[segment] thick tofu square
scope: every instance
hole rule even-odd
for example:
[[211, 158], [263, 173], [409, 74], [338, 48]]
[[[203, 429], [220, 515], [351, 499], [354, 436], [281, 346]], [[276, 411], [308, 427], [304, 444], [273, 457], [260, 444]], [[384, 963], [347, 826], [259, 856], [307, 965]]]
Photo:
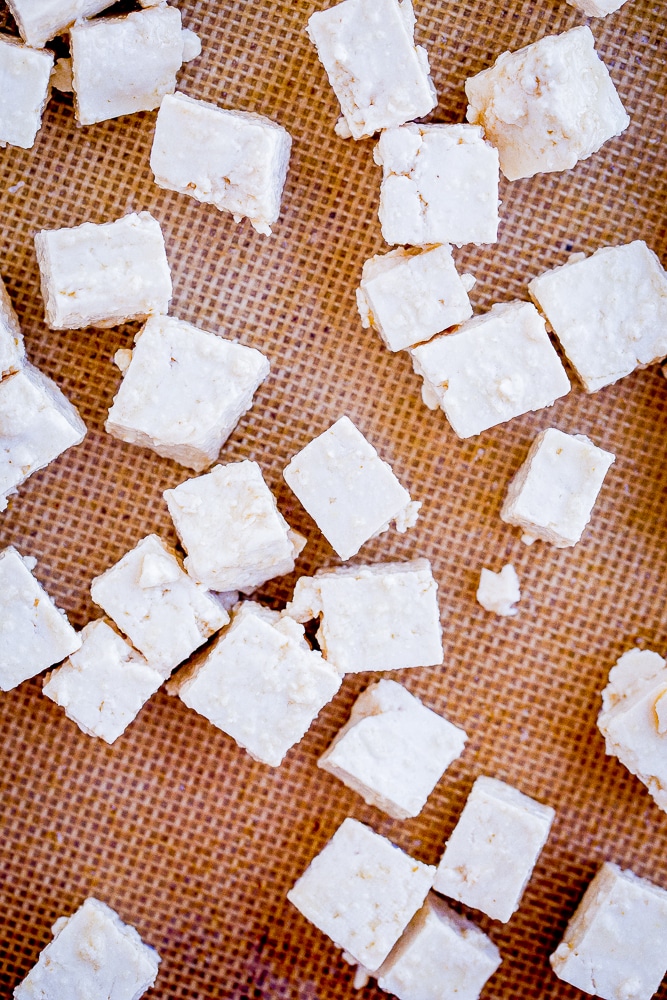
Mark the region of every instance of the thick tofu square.
[[239, 344], [171, 317], [152, 317], [136, 336], [134, 349], [124, 369], [124, 377], [104, 425], [108, 433], [124, 441], [153, 449], [158, 454], [201, 472], [215, 461], [221, 448], [241, 418], [252, 406], [254, 393], [269, 373], [269, 361], [260, 351]]
[[0, 148], [9, 145], [27, 149], [33, 147], [37, 133], [41, 125], [42, 114], [50, 95], [50, 77], [54, 62], [54, 53], [32, 49], [3, 34], [0, 38]]
[[384, 679], [370, 686], [356, 699], [350, 718], [318, 762], [319, 767], [335, 776], [361, 795], [368, 804], [375, 806], [397, 819], [407, 819], [418, 815], [436, 784], [450, 764], [461, 755], [467, 738], [466, 733], [430, 709], [398, 683]]
[[36, 49], [42, 48], [47, 42], [63, 31], [80, 18], [92, 17], [112, 5], [115, 0], [8, 0], [8, 5], [17, 24], [20, 34], [27, 44]]
[[499, 163], [497, 150], [485, 139], [481, 128], [470, 125], [409, 125], [383, 131], [374, 151], [375, 162], [383, 168], [380, 196], [379, 217], [384, 239], [391, 244], [491, 244], [497, 241]]
[[422, 904], [432, 884], [435, 869], [414, 859], [363, 824], [348, 817], [286, 896], [305, 917], [369, 971], [377, 971], [411, 919]]
[[150, 164], [157, 186], [185, 194], [232, 214], [236, 223], [247, 217], [257, 232], [268, 235], [279, 216], [282, 192], [286, 178], [291, 147], [291, 136], [282, 126], [262, 115], [227, 109], [177, 93], [163, 99], [158, 115], [150, 158]]
[[3, 281], [0, 276], [0, 379], [11, 372], [15, 372], [23, 365], [25, 358], [25, 347], [18, 319]]
[[411, 350], [414, 369], [424, 380], [422, 396], [426, 405], [433, 409], [440, 406], [459, 438], [467, 438], [522, 414], [548, 406], [569, 392], [570, 384], [562, 364], [548, 337], [543, 319], [530, 302], [515, 301], [494, 305], [488, 313], [473, 318], [451, 333], [440, 336]]
[[606, 67], [595, 52], [593, 35], [588, 26], [578, 26], [558, 35], [548, 35], [536, 42], [514, 52], [504, 52], [492, 67], [467, 80], [465, 86], [468, 101], [467, 118], [471, 123], [482, 126], [487, 139], [498, 149], [501, 170], [510, 181], [539, 173], [568, 170], [598, 150], [609, 139], [623, 132], [630, 122]]

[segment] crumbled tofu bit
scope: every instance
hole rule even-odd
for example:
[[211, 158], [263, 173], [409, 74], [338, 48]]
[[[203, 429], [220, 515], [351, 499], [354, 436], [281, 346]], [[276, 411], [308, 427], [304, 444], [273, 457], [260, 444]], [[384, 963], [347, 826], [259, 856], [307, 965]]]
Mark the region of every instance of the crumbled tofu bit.
[[414, 859], [368, 827], [351, 818], [347, 818], [288, 893], [287, 898], [310, 921], [370, 972], [378, 969], [415, 913], [421, 906], [432, 884], [435, 869]]
[[604, 863], [588, 887], [579, 906], [567, 927], [563, 941], [549, 959], [554, 972], [562, 980], [589, 994], [609, 1000], [649, 1000], [658, 990], [667, 968], [667, 891], [610, 863]]
[[15, 39], [2, 35], [0, 39], [0, 148], [9, 145], [29, 149], [33, 147], [37, 133], [41, 125], [42, 114], [50, 95], [50, 81], [54, 60], [53, 53], [29, 48]]
[[197, 58], [201, 54], [202, 48], [201, 40], [197, 33], [188, 28], [182, 28], [182, 35], [183, 48], [182, 59], [183, 64], [190, 62]]
[[608, 470], [615, 460], [614, 455], [599, 448], [583, 435], [571, 435], [549, 427], [534, 439], [525, 461], [510, 483], [500, 515], [502, 520], [524, 530], [522, 539], [527, 545], [539, 538], [561, 548], [574, 546], [580, 539], [591, 517], [592, 510]]
[[32, 574], [34, 563], [31, 559], [23, 558], [14, 547], [10, 546], [0, 552], [0, 690], [9, 691], [21, 683], [62, 660], [80, 647], [81, 639], [69, 623], [65, 613], [56, 607], [52, 600]]
[[[345, 0], [332, 7], [313, 13], [308, 22], [307, 33], [314, 44], [341, 107], [344, 122], [350, 135], [356, 139], [367, 137], [383, 129], [400, 125], [425, 115], [437, 105], [437, 96], [429, 74], [428, 56], [424, 48], [414, 44], [415, 17], [410, 0]], [[345, 135], [337, 128], [338, 135]]]
[[150, 159], [156, 185], [188, 195], [201, 202], [215, 205], [219, 210], [232, 213], [236, 222], [247, 217], [257, 232], [270, 236], [272, 226], [279, 218], [282, 192], [287, 174], [292, 138], [283, 127], [262, 115], [227, 109], [177, 93], [163, 99], [157, 119]]
[[555, 813], [551, 807], [543, 805], [504, 782], [481, 775], [475, 782], [459, 820], [449, 840], [438, 868], [433, 886], [436, 891], [482, 911], [493, 918], [506, 923], [517, 909], [540, 853], [548, 837]]
[[433, 409], [441, 407], [458, 437], [467, 438], [524, 413], [552, 405], [555, 400], [569, 393], [570, 384], [562, 364], [548, 337], [543, 319], [531, 303], [519, 301], [494, 305], [488, 313], [473, 318], [451, 333], [440, 336], [410, 351], [415, 372], [425, 380], [422, 395], [425, 405]]
[[127, 370], [133, 357], [133, 351], [130, 349], [119, 349], [114, 355], [113, 362], [124, 375]]
[[12, 372], [18, 371], [25, 361], [25, 347], [18, 319], [3, 281], [0, 276], [0, 378]]
[[77, 227], [42, 231], [36, 234], [35, 243], [47, 324], [53, 329], [79, 329], [87, 326], [110, 327], [131, 320], [167, 312], [172, 292], [172, 285], [162, 232], [159, 223], [147, 212], [129, 214], [116, 221], [102, 224], [85, 223]]
[[403, 488], [387, 463], [381, 460], [377, 452], [348, 417], [344, 416], [313, 440], [291, 459], [283, 474], [285, 480], [339, 557], [344, 560], [354, 556], [365, 542], [388, 529], [393, 520], [399, 533], [413, 526], [417, 519], [420, 503], [411, 501], [408, 491]]
[[[215, 462], [221, 448], [241, 418], [252, 406], [254, 393], [269, 373], [269, 361], [260, 351], [239, 344], [171, 317], [152, 317], [136, 336], [134, 350], [105, 424], [107, 432], [129, 443], [151, 448], [158, 454], [200, 472]], [[127, 356], [121, 356], [120, 363], [125, 364]]]
[[484, 609], [500, 616], [514, 616], [518, 610], [514, 605], [520, 600], [521, 594], [517, 573], [511, 564], [507, 564], [497, 573], [485, 568], [481, 570], [479, 586], [476, 594], [477, 600]]
[[374, 151], [375, 162], [383, 168], [379, 212], [383, 238], [390, 244], [489, 244], [497, 241], [499, 168], [497, 151], [484, 137], [480, 127], [469, 125], [409, 125], [383, 131]]
[[545, 315], [587, 391], [593, 392], [622, 378], [636, 369], [660, 360], [667, 354], [667, 276], [658, 258], [642, 240], [615, 247], [602, 247], [591, 256], [573, 255], [567, 263], [543, 274], [529, 283], [530, 295]]
[[51, 84], [52, 88], [62, 93], [73, 93], [72, 68], [72, 62], [71, 58], [61, 58], [56, 60], [54, 67], [51, 73]]
[[606, 67], [595, 52], [593, 36], [588, 26], [578, 26], [558, 35], [548, 35], [536, 42], [514, 52], [504, 52], [492, 67], [467, 80], [465, 86], [468, 102], [467, 117], [470, 122], [482, 126], [487, 139], [498, 148], [501, 170], [509, 180], [532, 176], [537, 173], [568, 170], [598, 150], [609, 139], [623, 132], [630, 122]]
[[604, 17], [619, 10], [626, 0], [568, 0], [569, 3], [587, 16], [600, 17]]
[[56, 36], [60, 34], [78, 19], [92, 17], [112, 5], [115, 0], [51, 0], [8, 0], [8, 6], [17, 24], [21, 36], [29, 46], [39, 49]]
[[53, 939], [41, 953], [38, 962], [14, 991], [14, 1000], [36, 1000], [40, 998], [108, 998], [115, 1000], [138, 1000], [156, 981], [160, 959], [158, 953], [143, 942], [135, 928], [122, 922], [116, 911], [90, 896], [72, 916], [60, 918], [53, 927]]

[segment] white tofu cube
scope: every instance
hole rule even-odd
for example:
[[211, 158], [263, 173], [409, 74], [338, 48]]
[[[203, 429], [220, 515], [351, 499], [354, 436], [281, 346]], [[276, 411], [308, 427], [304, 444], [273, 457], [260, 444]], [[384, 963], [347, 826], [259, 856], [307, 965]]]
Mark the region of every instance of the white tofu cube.
[[599, 17], [603, 17], [620, 9], [620, 8], [627, 0], [568, 0], [569, 3], [587, 16]]
[[50, 95], [50, 77], [54, 62], [53, 53], [29, 48], [12, 38], [2, 35], [0, 39], [0, 148], [9, 145], [27, 149], [32, 148], [41, 123], [42, 115]]
[[516, 571], [511, 564], [506, 564], [498, 574], [483, 567], [480, 576], [480, 580], [476, 595], [477, 600], [483, 608], [500, 616], [514, 616], [518, 610], [514, 605], [520, 600], [521, 595], [519, 581]]
[[530, 302], [514, 301], [495, 305], [488, 313], [473, 318], [452, 333], [440, 336], [411, 350], [414, 370], [424, 379], [422, 394], [425, 404], [433, 409], [441, 407], [456, 434], [461, 438], [467, 438], [522, 414], [548, 406], [569, 392], [570, 384], [562, 364], [548, 337], [543, 319]]
[[421, 503], [412, 501], [408, 492], [399, 482], [389, 466], [348, 417], [344, 416], [313, 440], [291, 459], [283, 474], [285, 480], [339, 557], [344, 560], [354, 556], [365, 542], [388, 529], [392, 520], [400, 533], [415, 525]]
[[268, 359], [259, 351], [228, 340], [171, 317], [152, 317], [136, 336], [134, 349], [105, 424], [107, 432], [124, 441], [153, 449], [158, 454], [201, 472], [215, 461], [221, 448], [241, 418], [252, 406], [254, 393], [270, 372]]
[[593, 392], [620, 379], [635, 370], [659, 360], [667, 354], [667, 276], [658, 258], [642, 240], [625, 245], [601, 248], [588, 258], [577, 253], [565, 264], [543, 274], [529, 283], [530, 295], [544, 313], [588, 392]]
[[14, 547], [10, 546], [0, 552], [0, 690], [8, 691], [68, 656], [81, 646], [81, 639], [69, 623], [65, 613], [56, 607], [52, 600], [32, 574], [29, 560], [25, 560]]
[[11, 372], [15, 372], [23, 365], [25, 358], [25, 348], [18, 318], [15, 312], [3, 281], [0, 276], [0, 379]]
[[110, 1000], [138, 1000], [156, 981], [160, 959], [158, 953], [151, 947], [144, 944], [135, 928], [123, 922], [112, 908], [90, 896], [72, 916], [59, 918], [53, 926], [53, 939], [41, 953], [38, 962], [19, 986], [14, 989], [14, 1000], [28, 1000], [85, 997], [91, 1000], [106, 998]]
[[365, 262], [360, 286], [357, 290], [357, 302], [363, 328], [375, 328], [390, 351], [399, 351], [428, 340], [436, 334], [473, 316], [468, 294], [474, 280], [470, 275], [459, 276], [448, 244], [417, 251], [399, 248], [383, 255], [377, 255]]
[[42, 231], [36, 234], [35, 242], [47, 323], [52, 329], [79, 329], [87, 326], [110, 327], [131, 320], [167, 312], [172, 290], [170, 272], [160, 225], [148, 212], [130, 214], [113, 222], [101, 224], [85, 223], [77, 227]]
[[524, 529], [522, 539], [527, 545], [540, 538], [559, 548], [572, 547], [579, 541], [586, 526], [590, 520], [593, 507], [608, 469], [615, 460], [614, 455], [599, 448], [583, 435], [571, 435], [550, 427], [537, 435], [531, 446], [527, 458], [510, 483], [500, 515], [504, 522]]
[[578, 26], [558, 35], [547, 35], [538, 41], [514, 52], [503, 52], [492, 67], [467, 80], [465, 86], [468, 102], [467, 117], [469, 122], [482, 126], [487, 139], [498, 148], [502, 173], [511, 181], [539, 173], [568, 170], [598, 150], [609, 139], [623, 132], [630, 122], [606, 67], [595, 52], [593, 36], [588, 26]]
[[166, 678], [176, 666], [186, 659], [213, 634], [229, 622], [229, 616], [220, 603], [203, 587], [195, 582], [184, 572], [174, 551], [162, 542], [156, 534], [144, 538], [118, 562], [92, 581], [91, 594], [93, 601], [98, 604], [146, 658], [152, 668]]
[[649, 1000], [658, 990], [667, 969], [667, 892], [646, 879], [637, 877], [630, 871], [623, 871], [614, 864], [604, 863], [588, 887], [579, 906], [567, 927], [563, 941], [549, 959], [553, 969], [560, 979], [589, 994], [608, 1000]]
[[341, 677], [306, 641], [303, 628], [293, 621], [253, 602], [244, 602], [233, 615], [232, 624], [206, 653], [170, 685], [170, 692], [178, 695], [188, 707], [192, 708], [230, 736], [256, 760], [274, 767], [279, 766], [288, 750], [301, 740], [319, 712], [335, 695], [341, 684]]
[[45, 467], [66, 450], [82, 441], [86, 433], [86, 427], [75, 408], [66, 398], [55, 383], [27, 363], [21, 370], [0, 382], [0, 512], [6, 509], [9, 496], [33, 473]]
[[163, 683], [163, 675], [150, 667], [146, 660], [103, 618], [87, 624], [80, 634], [82, 646], [59, 667], [48, 675], [42, 692], [64, 709], [67, 716], [85, 733], [113, 744], [135, 718], [143, 706]]
[[288, 893], [287, 898], [311, 922], [369, 971], [377, 971], [415, 913], [421, 906], [432, 884], [435, 869], [414, 859], [366, 826], [351, 818], [347, 818]]
[[262, 115], [227, 109], [177, 93], [162, 99], [149, 160], [157, 186], [189, 195], [201, 202], [215, 205], [219, 210], [232, 213], [236, 223], [247, 217], [257, 232], [270, 236], [272, 226], [279, 218], [282, 192], [287, 174], [292, 138], [282, 126]]
[[187, 480], [175, 488], [165, 491], [164, 496], [179, 537], [186, 552], [185, 568], [194, 579], [215, 591], [222, 592], [234, 590], [250, 592], [268, 580], [293, 571], [296, 557], [307, 542], [302, 536], [292, 531], [278, 509], [276, 501], [264, 480], [259, 465], [250, 460], [213, 468], [207, 475]]
[[435, 785], [449, 765], [462, 754], [467, 737], [466, 733], [430, 709], [398, 683], [384, 679], [370, 686], [356, 700], [349, 720], [317, 763], [319, 767], [335, 776], [373, 805], [397, 819], [407, 819], [420, 813]]
[[[428, 114], [437, 104], [437, 96], [429, 74], [428, 56], [425, 49], [414, 44], [415, 18], [411, 0], [346, 0], [327, 9], [315, 12], [308, 21], [307, 32], [317, 51], [339, 103], [347, 130], [356, 139], [367, 137], [383, 129], [398, 126]], [[346, 135], [344, 130], [338, 128], [339, 134]]]
[[481, 775], [475, 782], [459, 820], [448, 842], [438, 868], [433, 887], [436, 891], [482, 911], [494, 919], [507, 922], [517, 909], [539, 855], [548, 837], [555, 813], [551, 807], [543, 805], [504, 782]]
[[412, 124], [383, 131], [374, 151], [375, 162], [383, 168], [379, 212], [383, 238], [389, 243], [420, 245], [436, 243], [469, 244], [489, 244], [497, 241], [499, 164], [497, 150], [485, 139], [481, 128], [470, 125], [421, 125]]
[[43, 47], [45, 43], [61, 33], [79, 18], [92, 17], [112, 5], [115, 0], [8, 0], [8, 5], [17, 25], [22, 38], [32, 47], [38, 49]]
[[320, 572], [315, 577], [302, 577], [297, 582], [292, 600], [284, 613], [303, 623], [321, 617], [317, 640], [324, 655], [341, 674], [369, 670], [378, 671], [437, 665], [442, 662], [442, 635], [437, 598], [437, 588], [428, 559], [418, 559], [402, 563], [382, 563], [371, 565], [357, 565]]

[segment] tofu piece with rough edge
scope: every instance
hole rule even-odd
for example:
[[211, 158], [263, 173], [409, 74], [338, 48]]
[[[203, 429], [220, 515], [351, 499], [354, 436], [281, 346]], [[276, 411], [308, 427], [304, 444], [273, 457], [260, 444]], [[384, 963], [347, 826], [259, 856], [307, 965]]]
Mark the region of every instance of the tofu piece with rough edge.
[[115, 0], [8, 0], [8, 6], [17, 24], [21, 36], [28, 45], [39, 50], [49, 41], [64, 31], [78, 19], [92, 17], [112, 5]]
[[591, 517], [592, 510], [608, 470], [615, 460], [615, 455], [596, 446], [584, 435], [571, 435], [554, 428], [547, 428], [535, 437], [525, 461], [510, 483], [500, 514], [502, 520], [523, 530], [522, 540], [528, 545], [540, 538], [559, 548], [572, 547], [579, 541]]
[[81, 646], [81, 638], [70, 624], [64, 612], [57, 607], [32, 573], [33, 561], [22, 557], [12, 545], [0, 551], [0, 690], [8, 691], [67, 657]]
[[658, 990], [667, 970], [667, 891], [651, 882], [606, 861], [601, 867], [587, 888], [582, 900], [566, 929], [564, 939], [550, 958], [553, 971], [563, 981], [591, 995], [608, 1000], [649, 1000]]
[[314, 925], [371, 973], [379, 968], [426, 897], [433, 881], [435, 869], [412, 858], [383, 837], [356, 820], [348, 817], [287, 894], [288, 900]]
[[0, 378], [19, 370], [25, 361], [25, 347], [18, 319], [3, 281], [0, 276]]
[[163, 494], [180, 540], [187, 554], [184, 567], [194, 579], [217, 592], [236, 590], [249, 593], [268, 580], [294, 571], [296, 558], [306, 544], [306, 538], [291, 530], [278, 508], [275, 498], [265, 482], [259, 465], [251, 460], [215, 467], [206, 475], [190, 479]]
[[54, 63], [53, 53], [29, 48], [13, 38], [3, 35], [0, 38], [0, 148], [8, 145], [28, 149], [32, 148], [41, 125], [42, 115], [50, 95], [50, 78]]
[[221, 448], [243, 415], [252, 407], [254, 393], [269, 374], [269, 361], [261, 352], [172, 317], [152, 317], [137, 335], [131, 357], [116, 358], [125, 374], [104, 425], [107, 432], [124, 441], [152, 449], [158, 454], [201, 473], [215, 461]]
[[165, 678], [211, 636], [229, 622], [229, 616], [219, 601], [202, 586], [196, 583], [185, 573], [175, 552], [156, 535], [152, 534], [145, 537], [116, 563], [91, 582], [91, 596], [146, 659], [152, 668]]
[[463, 124], [447, 125], [425, 125], [409, 124], [382, 132], [373, 154], [375, 162], [383, 168], [380, 196], [379, 215], [383, 238], [390, 244], [490, 244], [497, 242], [499, 165], [497, 150], [485, 139], [481, 127]]
[[282, 193], [287, 174], [292, 139], [285, 128], [263, 115], [222, 108], [214, 104], [176, 93], [164, 97], [158, 113], [150, 160], [155, 182], [159, 187], [188, 195], [200, 202], [212, 204], [220, 210], [231, 213], [236, 223], [247, 217], [257, 232], [268, 236], [279, 217]]
[[143, 942], [135, 928], [123, 922], [112, 908], [90, 896], [72, 916], [59, 918], [53, 926], [53, 939], [40, 954], [38, 961], [28, 975], [14, 990], [14, 1000], [53, 1000], [83, 997], [93, 1000], [138, 1000], [155, 983], [161, 958], [154, 949]]
[[395, 681], [382, 679], [366, 689], [354, 703], [349, 721], [339, 732], [318, 762], [319, 767], [332, 774], [363, 797], [365, 801], [397, 819], [405, 819], [419, 815], [436, 783], [448, 767], [462, 754], [467, 737], [466, 733], [429, 708]]
[[399, 482], [388, 463], [384, 462], [373, 447], [348, 417], [344, 416], [308, 444], [292, 458], [283, 473], [286, 482], [340, 558], [346, 560], [354, 556], [365, 542], [388, 529], [392, 520], [400, 533], [415, 525], [421, 503], [411, 500], [409, 493]]
[[587, 16], [598, 17], [604, 17], [619, 10], [627, 0], [568, 0], [569, 3]]
[[483, 127], [485, 137], [498, 148], [502, 173], [511, 181], [540, 173], [568, 170], [597, 151], [608, 140], [622, 133], [630, 123], [606, 66], [595, 52], [593, 34], [588, 26], [577, 26], [558, 35], [547, 35], [535, 42], [514, 52], [504, 52], [490, 68], [465, 81], [468, 102], [467, 121]]
[[518, 610], [514, 605], [520, 600], [521, 594], [518, 576], [512, 564], [507, 564], [497, 573], [486, 568], [482, 568], [476, 596], [478, 603], [486, 610], [501, 616], [514, 616]]
[[570, 384], [562, 364], [548, 337], [543, 319], [532, 304], [518, 300], [494, 305], [489, 312], [471, 319], [451, 333], [440, 336], [410, 350], [415, 372], [425, 380], [421, 395], [427, 407], [442, 409], [456, 434], [461, 438], [467, 438], [522, 414], [548, 406], [569, 392]]
[[493, 919], [507, 922], [518, 908], [522, 895], [549, 834], [555, 814], [553, 808], [540, 803], [502, 781], [481, 775], [476, 780], [457, 824], [448, 842], [438, 868], [433, 887], [436, 891], [483, 912]]
[[36, 234], [35, 243], [47, 324], [52, 330], [79, 329], [89, 326], [105, 328], [129, 321], [167, 312], [172, 292], [171, 276], [160, 224], [147, 212], [129, 214], [115, 221], [98, 225], [88, 222], [76, 227], [42, 231]]
[[273, 767], [279, 766], [288, 750], [301, 740], [320, 711], [336, 695], [342, 679], [319, 653], [311, 649], [305, 638], [303, 627], [276, 612], [253, 602], [244, 602], [233, 612], [231, 625], [195, 663], [170, 683], [170, 693], [177, 694], [184, 703], [231, 737], [256, 760]]

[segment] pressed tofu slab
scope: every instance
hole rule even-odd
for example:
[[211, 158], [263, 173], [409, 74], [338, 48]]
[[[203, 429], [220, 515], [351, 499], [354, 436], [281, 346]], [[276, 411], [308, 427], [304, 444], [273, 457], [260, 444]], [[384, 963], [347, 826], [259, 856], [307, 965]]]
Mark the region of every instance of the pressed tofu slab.
[[16, 21], [21, 35], [28, 44], [36, 49], [40, 48], [78, 19], [92, 17], [111, 6], [115, 0], [8, 0], [8, 5]]
[[17, 316], [2, 278], [0, 276], [0, 379], [11, 372], [17, 371], [23, 363], [25, 358], [25, 348], [22, 334]]
[[8, 36], [0, 35], [0, 148], [9, 145], [29, 149], [33, 147], [37, 133], [41, 125], [42, 114], [50, 95], [50, 77], [54, 62], [53, 53], [31, 49]]

